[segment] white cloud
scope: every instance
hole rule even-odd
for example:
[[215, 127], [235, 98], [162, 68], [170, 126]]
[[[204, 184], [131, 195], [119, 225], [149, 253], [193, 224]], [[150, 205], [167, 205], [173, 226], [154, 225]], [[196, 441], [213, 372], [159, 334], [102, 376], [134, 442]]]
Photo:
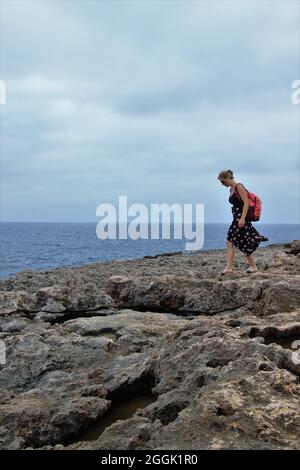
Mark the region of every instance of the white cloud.
[[[291, 82], [297, 78], [299, 59], [298, 27], [299, 3], [270, 1], [175, 2], [169, 1], [134, 2], [62, 1], [13, 1], [2, 4], [3, 16], [2, 68], [7, 85], [7, 103], [3, 109], [2, 177], [5, 189], [3, 217], [32, 219], [42, 205], [47, 208], [52, 220], [56, 210], [60, 220], [78, 207], [78, 220], [85, 220], [93, 211], [97, 197], [114, 198], [120, 191], [127, 191], [131, 198], [158, 199], [183, 200], [190, 197], [209, 205], [218, 195], [216, 176], [220, 170], [231, 167], [255, 188], [255, 184], [272, 192], [275, 181], [298, 173], [299, 131], [299, 109], [291, 104]], [[294, 222], [299, 204], [291, 187], [285, 188], [291, 201], [287, 216]], [[270, 213], [270, 221], [278, 219], [278, 211], [274, 207]], [[205, 215], [210, 221], [217, 221], [214, 211]], [[18, 203], [20, 199], [26, 203], [25, 213]], [[225, 220], [221, 210], [218, 214], [220, 221]]]

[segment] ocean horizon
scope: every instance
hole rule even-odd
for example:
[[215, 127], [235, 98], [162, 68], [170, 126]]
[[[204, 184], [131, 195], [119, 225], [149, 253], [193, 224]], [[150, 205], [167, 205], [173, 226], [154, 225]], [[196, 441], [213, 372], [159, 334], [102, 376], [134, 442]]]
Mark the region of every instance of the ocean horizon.
[[[186, 251], [185, 243], [192, 240], [188, 238], [177, 239], [173, 237], [174, 224], [171, 224], [171, 239], [161, 239], [161, 223], [159, 239], [151, 239], [149, 230], [149, 239], [110, 239], [102, 240], [98, 238], [96, 232], [97, 222], [0, 222], [0, 237], [1, 255], [0, 278], [4, 279], [26, 270], [45, 270], [63, 267], [68, 267], [104, 261], [119, 259], [132, 259], [164, 253], [182, 251]], [[269, 240], [261, 243], [260, 247], [278, 243], [283, 243], [300, 238], [300, 224], [253, 223], [254, 227]], [[204, 247], [200, 250], [221, 249], [226, 248], [226, 235], [230, 222], [228, 223], [204, 223]]]

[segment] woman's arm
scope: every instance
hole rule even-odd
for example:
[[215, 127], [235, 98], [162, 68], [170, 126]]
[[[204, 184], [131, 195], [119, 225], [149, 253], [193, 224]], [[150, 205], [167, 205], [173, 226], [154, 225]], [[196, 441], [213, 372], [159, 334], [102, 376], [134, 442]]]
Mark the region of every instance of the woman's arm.
[[244, 186], [238, 183], [237, 186], [237, 190], [243, 201], [243, 208], [242, 215], [240, 219], [240, 221], [245, 222], [245, 219], [248, 211], [249, 205], [249, 201], [247, 192], [244, 187]]

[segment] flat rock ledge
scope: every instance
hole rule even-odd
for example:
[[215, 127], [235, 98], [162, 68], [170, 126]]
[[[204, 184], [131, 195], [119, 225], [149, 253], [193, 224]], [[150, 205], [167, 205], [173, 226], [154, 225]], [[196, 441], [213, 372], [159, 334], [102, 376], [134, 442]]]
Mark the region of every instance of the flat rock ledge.
[[[118, 260], [45, 271], [25, 271], [0, 282], [0, 348], [2, 352], [0, 370], [0, 449], [146, 449], [299, 449], [300, 434], [300, 239], [286, 243], [269, 245], [256, 251], [258, 273], [245, 273], [246, 258], [237, 251], [234, 273], [222, 276], [226, 258], [226, 250], [214, 250], [172, 253], [127, 260]], [[144, 395], [152, 396], [151, 402], [134, 409], [129, 417], [118, 416], [118, 405], [136, 398], [137, 405]], [[116, 409], [114, 420], [106, 421], [112, 409]], [[93, 438], [87, 437], [93, 428]]]

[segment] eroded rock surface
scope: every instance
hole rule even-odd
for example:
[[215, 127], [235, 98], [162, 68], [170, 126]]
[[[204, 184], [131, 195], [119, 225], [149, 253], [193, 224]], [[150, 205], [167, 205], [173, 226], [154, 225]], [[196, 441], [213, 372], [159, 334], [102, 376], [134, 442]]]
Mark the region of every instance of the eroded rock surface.
[[[0, 337], [6, 349], [6, 363], [0, 366], [0, 448], [5, 449], [220, 449], [224, 448], [245, 449], [299, 449], [300, 433], [300, 358], [295, 341], [300, 340], [300, 263], [299, 240], [257, 249], [256, 256], [259, 273], [246, 274], [244, 256], [237, 251], [234, 274], [220, 276], [225, 263], [226, 250], [213, 250], [148, 257], [132, 260], [107, 262], [42, 272], [23, 272], [0, 283]], [[101, 421], [120, 400], [152, 393], [154, 398], [148, 406], [136, 410], [129, 418], [115, 420], [92, 440], [84, 440], [85, 430]]]

